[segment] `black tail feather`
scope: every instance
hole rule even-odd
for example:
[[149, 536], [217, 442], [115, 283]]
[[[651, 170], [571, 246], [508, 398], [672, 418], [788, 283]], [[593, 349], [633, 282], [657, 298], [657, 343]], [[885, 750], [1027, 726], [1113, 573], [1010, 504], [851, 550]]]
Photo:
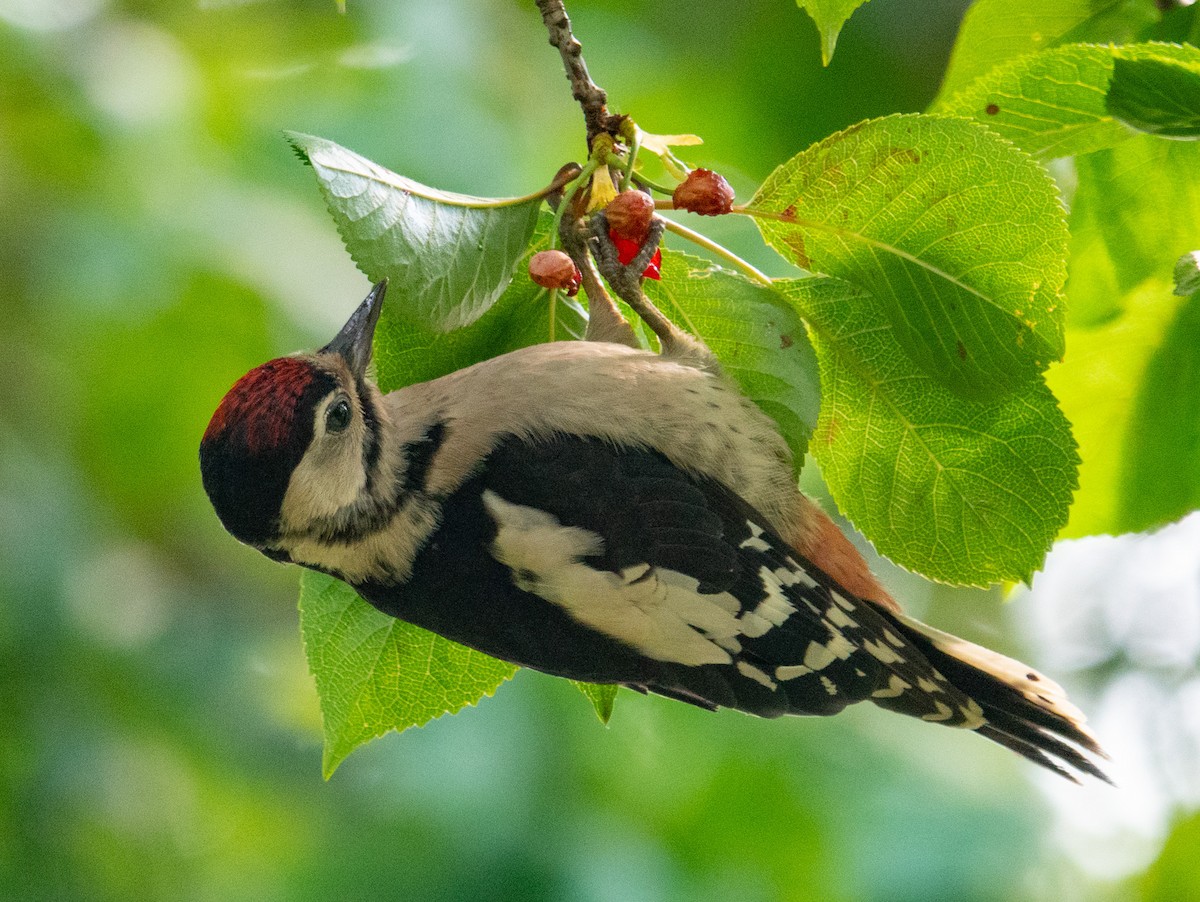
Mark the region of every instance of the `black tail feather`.
[[[984, 704], [984, 711], [989, 723], [977, 732], [1030, 758], [1026, 752], [1015, 746], [1020, 745], [1032, 748], [1044, 757], [1043, 753], [1049, 754], [1078, 770], [1109, 784], [1114, 785], [1109, 777], [1080, 751], [1024, 720], [1018, 715]], [[1058, 766], [1050, 768], [1060, 772]]]
[[989, 725], [976, 729], [977, 733], [1013, 751], [1031, 761], [1069, 780], [1077, 785], [1081, 785], [1079, 779], [1072, 773], [1058, 764], [1035, 745], [1011, 735], [1005, 733]]
[[1084, 717], [1067, 699], [1063, 690], [1052, 681], [1023, 664], [926, 626], [903, 615], [891, 615], [910, 642], [916, 646], [951, 684], [979, 704], [987, 722], [975, 731], [1049, 770], [1077, 782], [1074, 774], [1060, 766], [1059, 762], [1112, 785], [1112, 781], [1084, 752], [1106, 759], [1107, 755], [1084, 725]]

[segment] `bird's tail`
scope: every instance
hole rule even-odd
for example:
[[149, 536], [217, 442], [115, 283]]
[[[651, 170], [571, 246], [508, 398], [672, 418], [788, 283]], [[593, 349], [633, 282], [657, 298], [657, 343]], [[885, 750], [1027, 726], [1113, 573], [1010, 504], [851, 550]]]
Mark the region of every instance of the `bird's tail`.
[[926, 625], [899, 612], [885, 611], [904, 635], [953, 686], [975, 701], [982, 708], [984, 723], [974, 727], [977, 732], [1034, 762], [1076, 782], [1074, 774], [1062, 767], [1059, 762], [1110, 783], [1109, 779], [1083, 752], [1108, 759], [1095, 737], [1086, 727], [1084, 714], [1067, 699], [1065, 691], [1053, 681], [1018, 661]]

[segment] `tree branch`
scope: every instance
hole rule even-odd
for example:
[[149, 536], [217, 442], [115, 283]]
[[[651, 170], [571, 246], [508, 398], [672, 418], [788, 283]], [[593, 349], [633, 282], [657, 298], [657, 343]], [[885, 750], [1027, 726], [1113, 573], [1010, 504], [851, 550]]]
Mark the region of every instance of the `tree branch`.
[[610, 116], [606, 107], [607, 97], [605, 91], [592, 81], [582, 56], [582, 45], [572, 34], [571, 25], [562, 0], [535, 0], [549, 34], [549, 43], [559, 51], [575, 99], [579, 102], [585, 118], [588, 149], [590, 153], [594, 138], [601, 133], [615, 134], [623, 116]]

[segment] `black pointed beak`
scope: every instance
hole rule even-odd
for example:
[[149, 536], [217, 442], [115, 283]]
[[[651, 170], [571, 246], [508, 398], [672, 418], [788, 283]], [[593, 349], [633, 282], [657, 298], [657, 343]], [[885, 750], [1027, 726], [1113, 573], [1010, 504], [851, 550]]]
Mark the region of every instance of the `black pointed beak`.
[[338, 353], [344, 358], [355, 377], [360, 378], [364, 375], [371, 358], [373, 336], [380, 314], [388, 280], [384, 279], [377, 283], [333, 340], [322, 349], [322, 353]]

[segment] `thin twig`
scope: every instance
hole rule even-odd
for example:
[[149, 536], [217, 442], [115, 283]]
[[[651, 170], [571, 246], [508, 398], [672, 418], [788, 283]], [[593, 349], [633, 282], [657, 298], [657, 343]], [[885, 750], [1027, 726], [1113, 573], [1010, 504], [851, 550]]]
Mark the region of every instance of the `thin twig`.
[[549, 43], [559, 51], [574, 97], [579, 103], [584, 114], [589, 152], [596, 136], [602, 133], [614, 134], [623, 117], [609, 115], [606, 107], [607, 97], [605, 91], [592, 81], [582, 56], [582, 45], [572, 34], [571, 25], [562, 0], [536, 0], [536, 5], [541, 13], [549, 35]]

